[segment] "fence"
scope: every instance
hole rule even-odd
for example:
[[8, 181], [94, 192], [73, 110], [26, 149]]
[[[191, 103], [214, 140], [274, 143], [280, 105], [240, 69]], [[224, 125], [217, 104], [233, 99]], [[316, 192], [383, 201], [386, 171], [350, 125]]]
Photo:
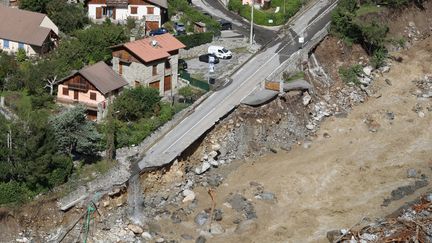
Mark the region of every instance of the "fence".
[[210, 86], [207, 82], [193, 78], [188, 72], [184, 71], [180, 71], [180, 77], [183, 79], [187, 80], [192, 86], [197, 87], [206, 91], [208, 91], [210, 90]]

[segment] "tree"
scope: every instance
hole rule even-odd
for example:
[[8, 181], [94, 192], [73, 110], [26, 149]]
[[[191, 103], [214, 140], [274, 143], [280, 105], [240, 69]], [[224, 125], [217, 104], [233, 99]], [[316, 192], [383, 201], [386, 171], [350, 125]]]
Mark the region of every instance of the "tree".
[[158, 107], [158, 104], [161, 98], [159, 95], [159, 90], [153, 88], [145, 87], [141, 87], [143, 86], [132, 89], [126, 89], [118, 96], [114, 102], [114, 111], [119, 119], [125, 121], [135, 121], [143, 117], [147, 117], [153, 115], [155, 111]]
[[46, 10], [49, 18], [58, 26], [60, 30], [66, 33], [70, 33], [78, 29], [82, 28], [89, 22], [84, 8], [81, 4], [77, 4], [69, 3], [65, 0], [52, 0], [46, 5]]
[[15, 59], [11, 56], [6, 54], [7, 53], [0, 52], [0, 90], [4, 89], [5, 86], [8, 81], [17, 71], [18, 68], [18, 64]]
[[20, 0], [19, 3], [19, 8], [22, 9], [31, 11], [35, 12], [46, 13], [46, 8], [47, 4], [52, 0]]
[[56, 116], [52, 117], [50, 121], [57, 145], [58, 151], [61, 153], [71, 155], [75, 153], [76, 154], [87, 156], [94, 156], [100, 149], [100, 144], [101, 136], [96, 129], [95, 123], [86, 119], [86, 107], [79, 105]]
[[96, 63], [100, 61], [109, 61], [113, 58], [109, 47], [125, 42], [127, 39], [124, 27], [122, 26], [110, 24], [104, 24], [102, 25], [94, 25], [87, 29], [74, 32], [75, 37], [62, 42], [52, 58], [58, 63], [59, 69], [63, 73], [69, 72], [72, 70], [77, 70], [82, 68], [83, 66]]

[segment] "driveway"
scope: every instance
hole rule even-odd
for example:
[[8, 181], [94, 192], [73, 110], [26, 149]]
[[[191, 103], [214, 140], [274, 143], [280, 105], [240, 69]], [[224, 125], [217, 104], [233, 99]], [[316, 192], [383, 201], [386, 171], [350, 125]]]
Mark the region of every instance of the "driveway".
[[[203, 11], [210, 13], [214, 19], [224, 19], [230, 21], [233, 25], [233, 29], [245, 36], [248, 37], [250, 36], [250, 23], [248, 22], [240, 16], [228, 10], [217, 0], [192, 0], [193, 5]], [[261, 27], [261, 26], [254, 25], [255, 40], [258, 44], [262, 45], [266, 44], [272, 40], [273, 40], [275, 35], [277, 31]]]

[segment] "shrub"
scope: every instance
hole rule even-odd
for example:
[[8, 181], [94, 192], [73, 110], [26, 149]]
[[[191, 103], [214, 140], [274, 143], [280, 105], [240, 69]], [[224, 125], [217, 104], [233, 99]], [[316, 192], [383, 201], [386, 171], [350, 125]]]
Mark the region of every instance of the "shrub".
[[124, 90], [117, 98], [114, 102], [113, 107], [115, 113], [117, 118], [123, 121], [135, 121], [141, 118], [151, 116], [155, 110], [161, 98], [159, 95], [159, 90], [154, 88], [144, 87], [141, 86], [136, 88]]
[[2, 204], [6, 204], [14, 202], [18, 202], [22, 203], [28, 200], [32, 195], [32, 194], [28, 188], [22, 183], [21, 183], [14, 181], [10, 181], [12, 182], [3, 183], [5, 182], [0, 182], [0, 205]]
[[363, 72], [362, 67], [361, 65], [354, 65], [352, 66], [347, 68], [343, 67], [340, 68], [339, 71], [341, 78], [345, 83], [350, 84], [350, 83], [358, 85], [360, 83], [358, 77]]
[[213, 33], [211, 32], [206, 32], [202, 33], [195, 33], [197, 34], [179, 36], [176, 38], [184, 44], [186, 45], [186, 49], [188, 49], [204, 44], [212, 42], [213, 38]]
[[384, 66], [385, 62], [385, 60], [387, 57], [387, 53], [385, 49], [384, 48], [380, 48], [375, 51], [371, 59], [371, 64], [374, 68], [378, 68]]

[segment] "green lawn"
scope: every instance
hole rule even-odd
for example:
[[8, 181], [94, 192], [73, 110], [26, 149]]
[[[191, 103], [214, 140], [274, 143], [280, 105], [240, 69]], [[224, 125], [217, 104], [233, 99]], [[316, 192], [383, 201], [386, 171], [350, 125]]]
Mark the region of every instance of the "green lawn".
[[[273, 0], [269, 8], [267, 9], [254, 9], [254, 23], [259, 25], [274, 26], [282, 25], [286, 23], [301, 7], [303, 0]], [[251, 7], [248, 5], [242, 5], [241, 0], [230, 0], [228, 6], [231, 11], [236, 12], [246, 19], [250, 20], [251, 11]], [[279, 12], [275, 13], [276, 7], [279, 7]], [[274, 22], [269, 22], [270, 19]]]

